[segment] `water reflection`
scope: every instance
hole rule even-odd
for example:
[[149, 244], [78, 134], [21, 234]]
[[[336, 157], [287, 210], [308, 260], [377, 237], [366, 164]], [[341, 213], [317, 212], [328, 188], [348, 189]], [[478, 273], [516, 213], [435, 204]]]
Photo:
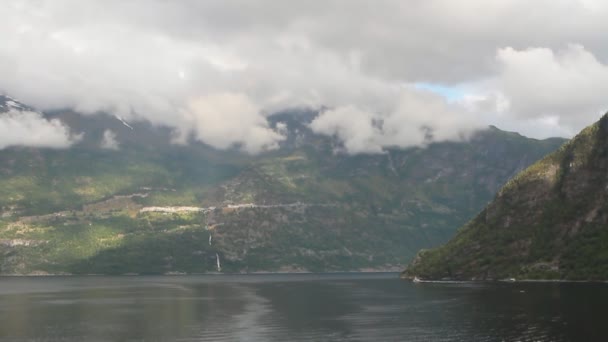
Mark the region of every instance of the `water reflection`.
[[0, 278], [0, 340], [40, 340], [83, 341], [127, 340], [182, 341], [501, 341], [602, 341], [608, 332], [603, 312], [608, 302], [608, 284], [412, 284], [398, 280], [394, 274], [382, 275], [325, 275], [154, 277]]

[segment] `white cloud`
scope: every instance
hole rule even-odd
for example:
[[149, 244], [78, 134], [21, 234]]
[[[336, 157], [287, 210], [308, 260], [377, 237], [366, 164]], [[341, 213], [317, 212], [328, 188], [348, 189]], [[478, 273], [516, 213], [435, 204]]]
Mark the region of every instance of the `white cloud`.
[[595, 56], [580, 45], [570, 45], [564, 49], [556, 52], [546, 48], [533, 48], [522, 50], [516, 50], [512, 48], [500, 49], [496, 55], [501, 69], [498, 78], [498, 85], [508, 100], [509, 104], [508, 111], [517, 117], [525, 119], [553, 118], [555, 125], [555, 120], [569, 128], [577, 130], [595, 120], [608, 109], [606, 98], [608, 91], [608, 65], [601, 63]]
[[114, 150], [118, 150], [119, 148], [119, 144], [116, 138], [116, 134], [113, 131], [109, 130], [105, 130], [103, 136], [100, 146], [101, 148], [105, 149]]
[[385, 112], [374, 112], [351, 106], [340, 107], [324, 111], [311, 124], [311, 128], [317, 133], [335, 136], [343, 142], [344, 148], [348, 153], [381, 153], [384, 149], [392, 147], [408, 147], [424, 145], [435, 141], [458, 140], [464, 139], [473, 131], [484, 126], [480, 122], [476, 121], [474, 115], [470, 113], [461, 105], [448, 103], [446, 99], [429, 91], [404, 88], [399, 95], [393, 100], [391, 109]]
[[[264, 0], [188, 1], [142, 0], [122, 1], [35, 0], [10, 0], [3, 4], [3, 18], [0, 25], [0, 90], [42, 110], [70, 107], [87, 114], [105, 110], [131, 121], [144, 120], [174, 128], [183, 135], [192, 134], [197, 139], [222, 149], [238, 144], [251, 153], [274, 147], [281, 136], [269, 128], [264, 116], [270, 112], [296, 106], [328, 107], [334, 110], [324, 114], [327, 127], [317, 127], [319, 132], [356, 132], [362, 136], [344, 136], [353, 150], [377, 151], [390, 145], [408, 146], [422, 142], [419, 125], [430, 125], [436, 139], [451, 139], [469, 122], [530, 127], [528, 131], [555, 134], [572, 131], [593, 122], [602, 103], [597, 94], [605, 91], [605, 67], [608, 60], [607, 22], [608, 8], [601, 0], [495, 0], [435, 0], [419, 1], [315, 0], [295, 2]], [[409, 92], [403, 101], [403, 84], [426, 84], [470, 90], [464, 97], [486, 99], [467, 106], [451, 107], [422, 92]], [[379, 132], [366, 126], [369, 117], [391, 123]], [[219, 123], [217, 113], [227, 111], [234, 120], [229, 126]], [[222, 103], [220, 94], [231, 94], [236, 102], [232, 108]], [[491, 102], [499, 97], [509, 104], [506, 109]], [[331, 124], [337, 116], [349, 122]], [[246, 114], [235, 114], [241, 106]]]
[[378, 153], [382, 152], [382, 144], [377, 140], [382, 134], [380, 128], [374, 125], [375, 114], [358, 108], [353, 106], [346, 106], [324, 111], [310, 124], [313, 131], [320, 134], [335, 136], [342, 141], [347, 152], [354, 153]]
[[277, 122], [276, 125], [276, 132], [281, 135], [283, 136], [287, 136], [289, 132], [288, 125], [284, 122]]
[[272, 130], [268, 125], [266, 118], [260, 113], [260, 109], [245, 94], [219, 93], [195, 98], [190, 101], [187, 109], [181, 111], [184, 121], [189, 125], [180, 128], [184, 137], [192, 134], [194, 138], [219, 149], [225, 149], [235, 146], [240, 146], [249, 153], [254, 153], [278, 147], [278, 142], [285, 138], [280, 134]]
[[25, 111], [12, 110], [0, 114], [0, 150], [12, 146], [45, 147], [52, 148], [67, 148], [77, 141], [78, 137], [71, 136], [69, 129], [57, 120], [48, 120], [42, 117], [40, 113]]

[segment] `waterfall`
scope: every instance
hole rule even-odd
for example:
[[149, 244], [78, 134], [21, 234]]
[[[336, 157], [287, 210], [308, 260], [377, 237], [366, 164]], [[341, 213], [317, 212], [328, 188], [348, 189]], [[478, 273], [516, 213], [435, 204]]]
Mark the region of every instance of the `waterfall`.
[[219, 272], [221, 272], [221, 268], [220, 259], [218, 253], [216, 253], [217, 270]]

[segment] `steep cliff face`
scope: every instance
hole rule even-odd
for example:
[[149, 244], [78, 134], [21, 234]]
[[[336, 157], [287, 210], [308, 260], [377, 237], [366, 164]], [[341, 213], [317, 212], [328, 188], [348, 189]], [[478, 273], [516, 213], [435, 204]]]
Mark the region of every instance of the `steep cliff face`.
[[598, 122], [582, 131], [579, 135], [556, 151], [533, 165], [508, 182], [499, 192], [494, 200], [472, 221], [460, 229], [456, 236], [445, 245], [437, 249], [421, 251], [403, 274], [403, 277], [429, 279], [498, 279], [507, 278], [608, 280], [608, 114]]

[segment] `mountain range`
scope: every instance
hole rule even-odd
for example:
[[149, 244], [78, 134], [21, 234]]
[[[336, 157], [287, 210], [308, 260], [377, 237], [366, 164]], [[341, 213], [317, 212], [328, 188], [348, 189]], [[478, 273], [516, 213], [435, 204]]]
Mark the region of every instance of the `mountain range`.
[[[218, 150], [199, 142], [174, 145], [170, 129], [143, 122], [128, 122], [111, 114], [82, 115], [68, 109], [41, 113], [44, 118], [60, 120], [79, 139], [72, 147], [60, 149], [13, 146], [0, 150], [0, 274], [155, 274], [225, 272], [399, 270], [421, 249], [434, 247], [446, 242], [464, 224], [482, 210], [508, 180], [564, 143], [565, 139], [536, 140], [492, 127], [479, 131], [463, 141], [431, 143], [427, 146], [387, 150], [383, 153], [351, 155], [341, 152], [338, 138], [314, 134], [309, 125], [318, 113], [312, 110], [296, 109], [269, 115], [271, 127], [283, 126], [286, 138], [277, 149], [254, 155], [245, 154], [236, 149]], [[31, 111], [35, 109], [6, 96], [0, 96], [0, 112]], [[113, 143], [107, 146], [108, 133]]]

